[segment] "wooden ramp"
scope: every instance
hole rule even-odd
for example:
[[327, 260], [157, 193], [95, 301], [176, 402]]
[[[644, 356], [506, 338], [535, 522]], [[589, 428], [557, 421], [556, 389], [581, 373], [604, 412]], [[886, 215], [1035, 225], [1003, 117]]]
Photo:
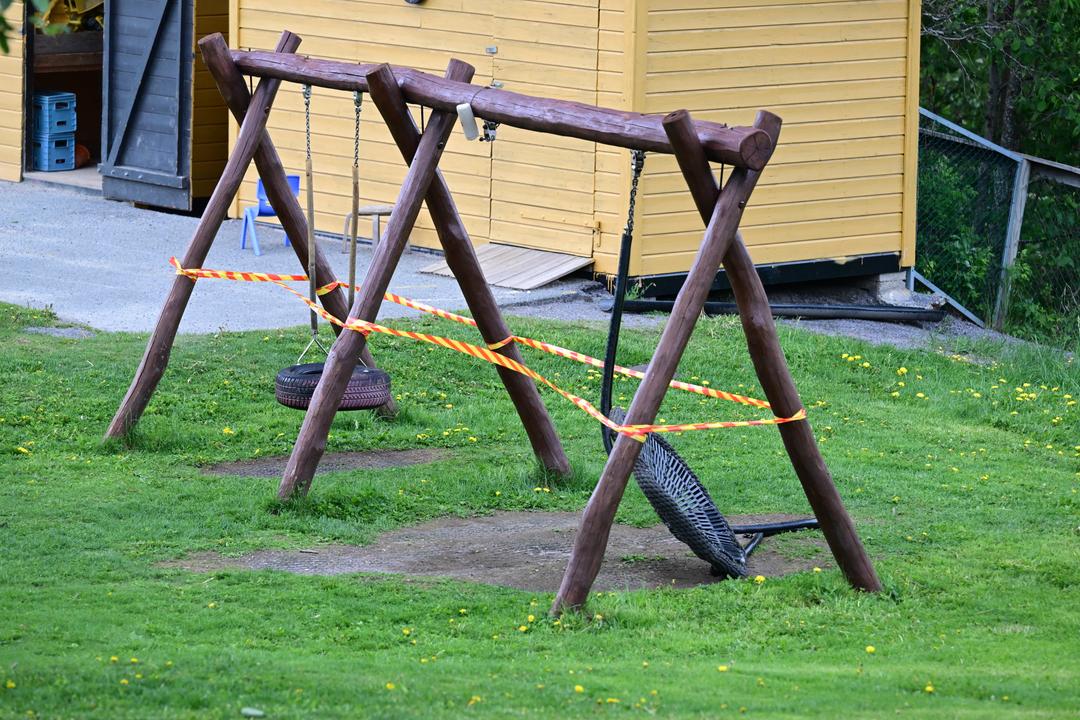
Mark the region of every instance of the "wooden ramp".
[[[592, 258], [495, 243], [490, 243], [476, 247], [476, 252], [484, 276], [488, 283], [497, 286], [523, 290], [536, 289], [592, 264]], [[452, 277], [452, 273], [443, 260], [422, 268], [420, 272]]]

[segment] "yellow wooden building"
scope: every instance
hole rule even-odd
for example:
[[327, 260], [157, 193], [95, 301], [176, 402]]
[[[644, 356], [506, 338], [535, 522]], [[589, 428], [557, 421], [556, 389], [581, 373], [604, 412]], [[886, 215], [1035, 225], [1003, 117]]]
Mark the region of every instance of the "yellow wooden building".
[[[412, 4], [399, 0], [229, 0], [229, 37], [234, 48], [271, 49], [284, 28], [302, 36], [301, 54], [357, 62], [386, 62], [441, 73], [452, 56], [476, 66], [475, 84], [497, 83], [508, 90], [649, 113], [688, 108], [696, 118], [750, 125], [757, 108], [771, 109], [785, 120], [781, 140], [742, 223], [745, 239], [758, 265], [814, 262], [821, 277], [864, 266], [874, 273], [914, 264], [918, 89], [919, 1], [911, 0], [771, 0], [766, 6], [743, 0], [431, 0]], [[592, 143], [501, 127], [495, 143], [468, 142], [456, 131], [441, 165], [474, 241], [531, 247], [593, 258], [596, 272], [613, 273], [628, 197], [629, 152]], [[703, 229], [672, 157], [649, 155], [639, 197], [632, 276], [658, 277], [687, 271]], [[339, 233], [351, 198], [353, 102], [349, 93], [315, 89], [312, 121], [318, 230]], [[373, 104], [367, 103], [362, 117], [361, 192], [364, 204], [393, 202], [405, 168]], [[0, 61], [0, 178], [18, 176], [18, 49]], [[290, 171], [303, 169], [303, 115], [300, 88], [283, 84], [268, 127]], [[411, 241], [423, 247], [438, 247], [430, 221], [423, 213]], [[233, 210], [255, 203], [254, 168]]]
[[[829, 260], [837, 268], [861, 256], [884, 258], [884, 266], [910, 266], [914, 260], [918, 90], [919, 4], [916, 0], [772, 0], [766, 7], [746, 0], [430, 0], [414, 5], [398, 0], [312, 0], [232, 0], [231, 35], [239, 48], [271, 48], [282, 28], [300, 34], [303, 54], [357, 62], [388, 62], [441, 73], [450, 57], [460, 57], [477, 67], [476, 84], [499, 83], [508, 90], [649, 113], [688, 108], [697, 118], [749, 125], [757, 108], [768, 108], [785, 119], [781, 140], [742, 223], [745, 239], [758, 265]], [[456, 132], [442, 165], [474, 241], [527, 246], [594, 258], [596, 272], [613, 273], [628, 195], [629, 156], [623, 149], [500, 127], [496, 143], [468, 142]], [[631, 274], [640, 277], [685, 273], [701, 238], [702, 225], [671, 156], [650, 155], [642, 182]], [[350, 201], [352, 101], [348, 94], [317, 90], [312, 100], [318, 228], [338, 233]], [[392, 202], [404, 173], [403, 163], [373, 107], [367, 107], [362, 125], [361, 190], [365, 202]], [[270, 131], [290, 168], [303, 167], [302, 104], [299, 89], [284, 85], [271, 116]], [[429, 219], [422, 217], [412, 242], [437, 248]], [[253, 183], [246, 183], [242, 203], [253, 203]]]
[[16, 0], [4, 14], [13, 30], [8, 37], [9, 51], [7, 55], [0, 54], [0, 180], [19, 181], [22, 175], [23, 134], [23, 67], [24, 61], [22, 37], [21, 33], [24, 9], [21, 0]]

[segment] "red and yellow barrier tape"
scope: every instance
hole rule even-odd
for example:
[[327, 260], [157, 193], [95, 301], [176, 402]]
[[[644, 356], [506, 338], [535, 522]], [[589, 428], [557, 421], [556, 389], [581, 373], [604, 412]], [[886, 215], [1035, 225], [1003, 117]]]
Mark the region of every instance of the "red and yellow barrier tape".
[[[603, 360], [534, 339], [514, 335], [502, 341], [483, 347], [445, 337], [395, 329], [355, 318], [342, 321], [285, 283], [308, 281], [307, 275], [296, 275], [183, 268], [174, 256], [170, 261], [178, 274], [194, 279], [218, 279], [253, 282], [267, 282], [277, 285], [297, 297], [328, 322], [367, 335], [377, 333], [406, 338], [447, 348], [517, 372], [546, 385], [610, 429], [643, 442], [648, 433], [661, 433], [780, 424], [806, 419], [807, 414], [805, 408], [786, 418], [775, 417], [757, 420], [723, 421], [676, 424], [644, 424], [624, 425], [614, 422], [588, 401], [561, 388], [529, 367], [494, 351], [513, 342], [561, 357], [599, 368], [604, 368]], [[673, 379], [668, 386], [679, 390], [764, 409], [771, 409], [769, 402]], [[476, 328], [476, 320], [386, 292], [383, 299], [402, 306]], [[645, 377], [644, 372], [616, 365], [614, 370], [619, 374], [640, 379]], [[348, 284], [337, 281], [317, 289], [317, 294], [322, 295]]]

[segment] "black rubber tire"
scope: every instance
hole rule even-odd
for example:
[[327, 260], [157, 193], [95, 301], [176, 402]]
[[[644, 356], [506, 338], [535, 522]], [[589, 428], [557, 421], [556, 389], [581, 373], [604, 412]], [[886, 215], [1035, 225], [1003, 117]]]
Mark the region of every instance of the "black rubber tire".
[[[353, 372], [339, 406], [338, 410], [352, 410], [373, 409], [381, 406], [391, 399], [391, 380], [387, 373], [379, 369], [357, 365]], [[289, 408], [305, 409], [309, 407], [314, 391], [322, 375], [324, 363], [305, 363], [284, 368], [277, 375], [275, 381], [275, 398], [281, 404]]]

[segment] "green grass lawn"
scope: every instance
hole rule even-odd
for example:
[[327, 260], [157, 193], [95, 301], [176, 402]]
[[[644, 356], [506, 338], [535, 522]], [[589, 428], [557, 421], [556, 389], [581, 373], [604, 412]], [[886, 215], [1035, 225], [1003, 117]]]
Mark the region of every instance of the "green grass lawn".
[[[941, 352], [903, 351], [781, 328], [781, 337], [821, 447], [887, 590], [874, 596], [851, 591], [836, 568], [755, 582], [732, 581], [695, 589], [603, 593], [590, 599], [587, 617], [547, 618], [552, 595], [462, 583], [373, 575], [310, 577], [247, 570], [196, 574], [158, 564], [203, 549], [235, 554], [259, 548], [369, 542], [382, 531], [440, 516], [484, 514], [497, 509], [580, 510], [605, 460], [596, 423], [552, 392], [543, 391], [576, 472], [565, 482], [543, 478], [493, 370], [469, 358], [404, 340], [376, 337], [373, 352], [391, 372], [402, 413], [393, 423], [362, 413], [337, 417], [328, 449], [443, 447], [450, 458], [430, 465], [319, 476], [307, 501], [276, 505], [276, 480], [204, 475], [201, 464], [288, 453], [303, 415], [273, 403], [272, 376], [304, 346], [304, 329], [179, 338], [168, 372], [129, 444], [101, 444], [101, 436], [134, 371], [146, 337], [118, 333], [71, 341], [25, 333], [23, 326], [56, 324], [47, 313], [0, 305], [0, 539], [0, 717], [237, 718], [242, 707], [258, 707], [269, 717], [568, 717], [635, 714], [688, 717], [1077, 717], [1080, 696], [1080, 367], [1059, 355], [984, 345], [966, 349], [997, 360], [988, 364]], [[726, 513], [808, 511], [774, 427], [698, 432], [672, 438]], [[736, 320], [702, 320], [679, 373], [760, 397]], [[514, 319], [516, 331], [598, 356], [604, 343], [602, 328]], [[668, 422], [756, 416], [752, 410], [673, 392], [661, 414]], [[579, 365], [525, 350], [529, 364], [588, 399], [598, 397], [598, 375]], [[626, 332], [620, 359], [626, 365], [647, 361], [659, 332]], [[657, 522], [641, 492], [630, 487], [618, 520], [641, 525]], [[423, 319], [395, 324], [469, 339], [469, 330]], [[624, 402], [636, 385], [628, 380], [616, 387]]]

